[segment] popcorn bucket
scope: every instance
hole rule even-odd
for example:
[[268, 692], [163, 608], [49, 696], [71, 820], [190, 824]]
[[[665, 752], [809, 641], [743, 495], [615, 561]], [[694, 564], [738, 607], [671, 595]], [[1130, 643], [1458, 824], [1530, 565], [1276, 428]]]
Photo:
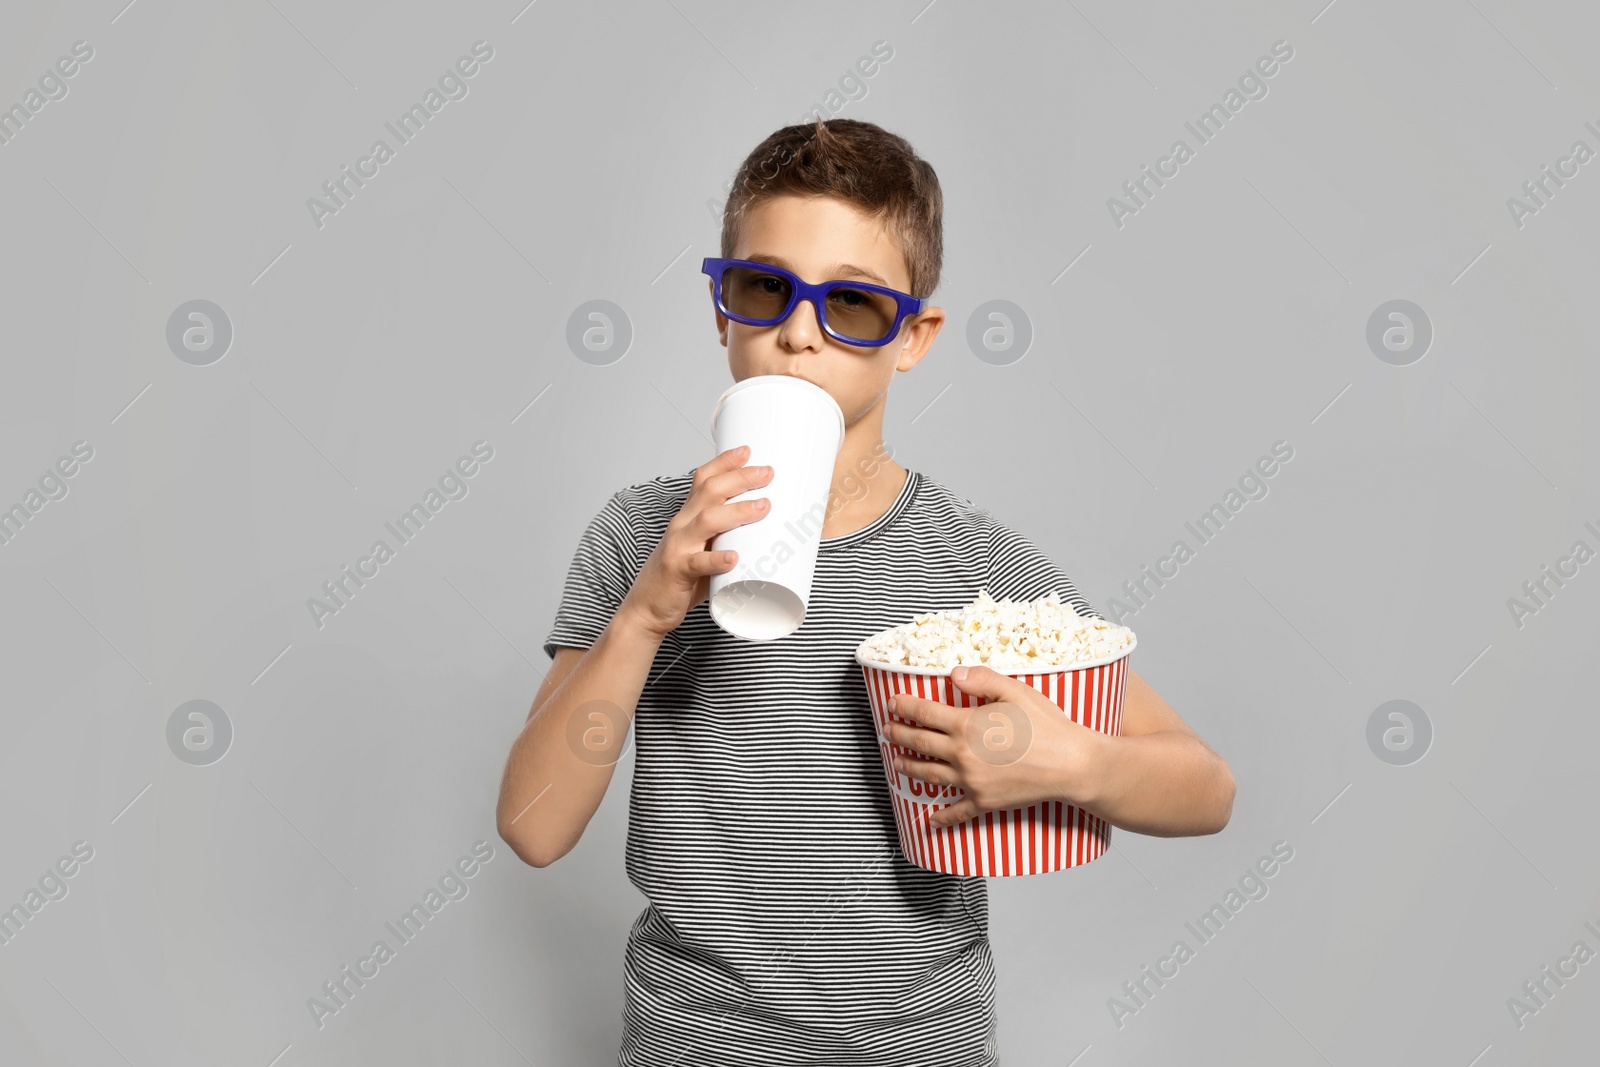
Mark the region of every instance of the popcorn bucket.
[[[893, 756], [919, 755], [885, 739], [886, 725], [908, 721], [887, 711], [888, 699], [899, 692], [959, 707], [978, 707], [990, 701], [963, 693], [949, 680], [950, 669], [898, 666], [872, 661], [858, 653], [856, 658], [863, 670], [903, 855], [913, 865], [936, 872], [964, 876], [1017, 876], [1052, 872], [1087, 863], [1103, 854], [1109, 845], [1111, 825], [1089, 812], [1061, 801], [1040, 802], [1027, 807], [981, 813], [965, 823], [942, 827], [929, 824], [931, 814], [964, 798], [964, 791], [954, 786], [929, 785], [894, 770]], [[1137, 642], [1110, 658], [1043, 673], [1010, 675], [1044, 694], [1074, 722], [1108, 735], [1119, 735], [1128, 658]]]

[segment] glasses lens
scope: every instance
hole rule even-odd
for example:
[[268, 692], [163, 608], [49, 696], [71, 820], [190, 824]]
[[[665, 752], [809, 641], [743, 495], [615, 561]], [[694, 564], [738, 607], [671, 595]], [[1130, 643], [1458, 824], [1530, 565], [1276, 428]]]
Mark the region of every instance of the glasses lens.
[[875, 343], [887, 341], [897, 313], [897, 301], [889, 295], [869, 290], [841, 286], [830, 290], [826, 303], [826, 317], [831, 328], [840, 334], [860, 341]]
[[786, 279], [772, 273], [744, 267], [727, 267], [723, 273], [721, 289], [723, 301], [728, 311], [737, 316], [754, 319], [774, 319], [782, 314], [790, 299], [792, 288]]

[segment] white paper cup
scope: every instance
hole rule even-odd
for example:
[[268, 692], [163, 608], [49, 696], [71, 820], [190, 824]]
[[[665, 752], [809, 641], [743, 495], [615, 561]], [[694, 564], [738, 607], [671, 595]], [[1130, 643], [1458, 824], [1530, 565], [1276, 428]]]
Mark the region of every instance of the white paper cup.
[[844, 416], [836, 401], [821, 387], [789, 375], [760, 375], [737, 382], [721, 395], [713, 412], [711, 430], [718, 453], [746, 444], [751, 449], [744, 465], [773, 467], [770, 482], [729, 498], [729, 503], [764, 497], [771, 502], [765, 517], [716, 536], [711, 546], [714, 551], [733, 550], [739, 554], [735, 569], [709, 577], [710, 616], [728, 633], [752, 641], [776, 640], [797, 630], [804, 620], [837, 456], [844, 439]]

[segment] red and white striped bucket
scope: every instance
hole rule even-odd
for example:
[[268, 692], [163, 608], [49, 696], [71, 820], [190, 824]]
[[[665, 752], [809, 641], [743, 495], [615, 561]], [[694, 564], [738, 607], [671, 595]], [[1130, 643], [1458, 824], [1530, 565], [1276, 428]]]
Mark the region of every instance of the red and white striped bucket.
[[[959, 707], [977, 707], [989, 700], [963, 693], [951, 683], [948, 668], [895, 667], [858, 656], [865, 678], [903, 854], [907, 862], [930, 871], [965, 876], [1019, 876], [1063, 870], [1098, 858], [1108, 848], [1112, 825], [1092, 813], [1061, 801], [1040, 802], [1024, 808], [985, 812], [963, 823], [945, 827], [930, 825], [929, 815], [965, 797], [958, 787], [930, 785], [895, 771], [893, 756], [917, 755], [883, 737], [888, 723], [908, 721], [885, 710], [889, 698], [899, 692]], [[1113, 659], [1046, 673], [1010, 675], [1046, 695], [1075, 722], [1109, 735], [1119, 735], [1130, 646]]]

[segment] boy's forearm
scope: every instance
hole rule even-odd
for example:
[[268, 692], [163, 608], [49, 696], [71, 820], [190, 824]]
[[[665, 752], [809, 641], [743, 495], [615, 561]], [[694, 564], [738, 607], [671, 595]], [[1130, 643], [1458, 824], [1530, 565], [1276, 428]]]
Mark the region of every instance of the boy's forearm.
[[[497, 809], [498, 832], [518, 856], [533, 866], [547, 866], [574, 847], [603, 799], [645, 681], [663, 638], [641, 625], [625, 605], [562, 682], [534, 707], [512, 748], [503, 777]], [[608, 764], [604, 750], [591, 759], [582, 758], [572, 746], [588, 731], [599, 731], [612, 755]], [[568, 728], [576, 714], [583, 717], [582, 725]]]
[[1103, 736], [1093, 770], [1074, 792], [1083, 795], [1082, 806], [1115, 825], [1131, 832], [1154, 836], [1190, 836], [1217, 833], [1229, 822], [1235, 791], [1234, 778], [1225, 761], [1193, 734], [1182, 730], [1164, 730], [1135, 736]]

